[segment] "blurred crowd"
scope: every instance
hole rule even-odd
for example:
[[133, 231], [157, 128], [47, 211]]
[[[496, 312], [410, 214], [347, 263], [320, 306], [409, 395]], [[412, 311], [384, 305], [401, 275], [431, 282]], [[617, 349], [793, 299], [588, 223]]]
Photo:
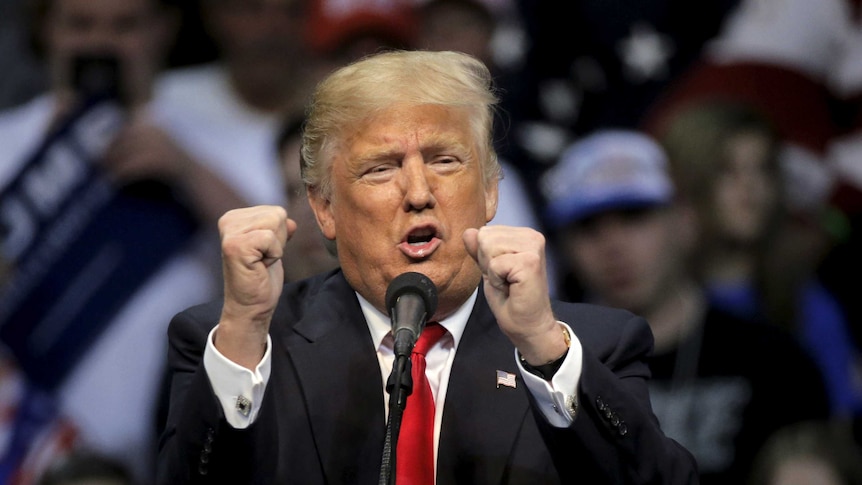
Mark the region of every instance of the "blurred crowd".
[[862, 485], [862, 307], [853, 278], [862, 270], [859, 247], [862, 172], [862, 5], [853, 0], [681, 0], [540, 2], [525, 0], [5, 0], [0, 7], [0, 333], [0, 483], [12, 485], [78, 483], [151, 483], [160, 428], [164, 416], [166, 327], [176, 312], [219, 296], [220, 271], [217, 220], [228, 209], [258, 204], [284, 205], [299, 227], [284, 257], [285, 277], [294, 281], [338, 265], [309, 211], [299, 170], [299, 144], [304, 104], [316, 81], [335, 67], [381, 49], [459, 50], [480, 58], [492, 69], [503, 101], [498, 118], [497, 150], [504, 172], [495, 224], [536, 228], [546, 236], [550, 284], [557, 298], [623, 307], [647, 318], [655, 336], [651, 387], [653, 410], [666, 432], [696, 455], [703, 483]]

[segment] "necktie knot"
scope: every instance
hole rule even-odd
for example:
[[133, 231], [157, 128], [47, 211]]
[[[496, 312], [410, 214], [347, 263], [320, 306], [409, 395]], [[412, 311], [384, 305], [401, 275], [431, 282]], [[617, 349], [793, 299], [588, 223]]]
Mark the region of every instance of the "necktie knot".
[[425, 356], [430, 348], [445, 334], [446, 329], [436, 322], [428, 323], [417, 340], [412, 352]]

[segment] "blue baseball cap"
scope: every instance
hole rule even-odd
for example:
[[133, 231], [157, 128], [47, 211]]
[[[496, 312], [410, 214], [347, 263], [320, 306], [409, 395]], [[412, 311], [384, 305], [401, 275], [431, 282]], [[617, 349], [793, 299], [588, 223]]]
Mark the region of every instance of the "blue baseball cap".
[[544, 215], [551, 227], [560, 228], [601, 212], [625, 209], [663, 205], [670, 203], [674, 195], [674, 189], [668, 170], [668, 161], [663, 149], [650, 137], [640, 132], [624, 130], [601, 130], [574, 143], [563, 152], [557, 163], [542, 176], [541, 189], [546, 202]]

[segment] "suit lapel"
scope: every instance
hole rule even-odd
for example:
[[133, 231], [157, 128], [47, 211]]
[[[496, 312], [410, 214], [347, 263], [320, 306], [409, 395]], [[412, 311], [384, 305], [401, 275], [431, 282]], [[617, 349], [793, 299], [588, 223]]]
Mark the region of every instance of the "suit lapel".
[[[438, 461], [438, 483], [471, 483], [475, 480], [491, 483], [502, 482], [511, 451], [522, 424], [529, 414], [529, 402], [514, 360], [514, 347], [499, 329], [480, 288], [476, 305], [469, 319], [457, 351], [450, 377], [442, 421]], [[517, 388], [496, 385], [496, 374], [497, 369], [517, 375]]]
[[295, 369], [309, 417], [316, 446], [329, 482], [336, 483], [355, 481], [368, 483], [378, 478], [385, 423], [381, 375], [372, 340], [355, 294], [340, 272], [325, 282], [318, 293], [304, 296], [310, 299], [308, 306], [294, 328], [297, 334], [288, 333], [282, 342]]

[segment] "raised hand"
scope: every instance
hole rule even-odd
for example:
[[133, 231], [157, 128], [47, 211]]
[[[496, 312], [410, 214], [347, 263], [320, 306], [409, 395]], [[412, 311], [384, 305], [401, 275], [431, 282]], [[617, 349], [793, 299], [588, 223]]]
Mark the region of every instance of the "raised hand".
[[266, 339], [272, 316], [281, 293], [284, 277], [282, 262], [285, 244], [296, 228], [296, 223], [288, 217], [285, 208], [277, 206], [257, 206], [229, 211], [220, 218], [219, 223], [222, 251], [224, 286], [224, 302], [219, 327], [215, 339], [215, 345], [224, 356], [240, 365], [252, 369], [258, 364], [265, 350]]
[[479, 229], [469, 229], [464, 232], [463, 239], [468, 253], [476, 260], [483, 274], [485, 295], [500, 327], [530, 364], [541, 365], [553, 360], [565, 353], [567, 347], [563, 335], [551, 309], [545, 257], [545, 238], [541, 233], [529, 228], [498, 226], [485, 226]]

